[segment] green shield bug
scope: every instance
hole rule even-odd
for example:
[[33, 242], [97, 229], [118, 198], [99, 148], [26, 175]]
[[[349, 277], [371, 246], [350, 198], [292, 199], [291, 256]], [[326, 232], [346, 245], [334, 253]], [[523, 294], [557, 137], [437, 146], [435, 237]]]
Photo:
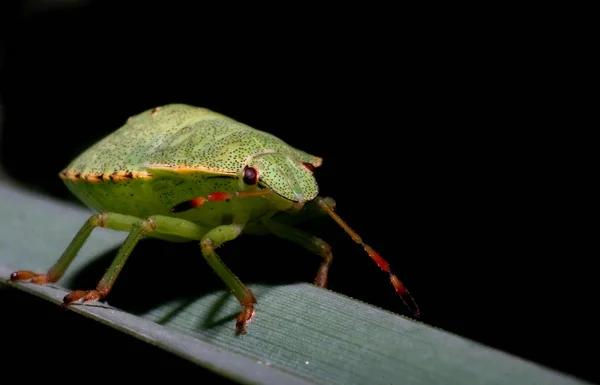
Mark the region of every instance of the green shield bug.
[[418, 317], [418, 307], [404, 286], [391, 271], [388, 263], [337, 215], [333, 199], [318, 196], [318, 185], [312, 172], [322, 164], [322, 159], [294, 148], [273, 135], [257, 130], [211, 110], [180, 104], [172, 104], [145, 111], [128, 119], [126, 124], [82, 153], [59, 174], [70, 191], [85, 204], [97, 212], [90, 217], [73, 239], [58, 261], [44, 274], [18, 270], [11, 275], [11, 281], [30, 281], [36, 284], [55, 282], [62, 276], [94, 228], [103, 227], [130, 233], [95, 290], [75, 290], [64, 297], [65, 306], [77, 301], [87, 302], [100, 300], [108, 294], [132, 250], [140, 239], [145, 236], [171, 241], [199, 241], [202, 255], [238, 299], [243, 308], [235, 325], [237, 333], [244, 333], [255, 312], [256, 301], [252, 292], [229, 270], [216, 253], [215, 248], [243, 233], [254, 234], [271, 233], [294, 242], [323, 258], [313, 284], [326, 288], [329, 268], [333, 258], [330, 246], [323, 241], [295, 228], [294, 224], [317, 212], [328, 215], [344, 229], [390, 277], [391, 283], [407, 307]]

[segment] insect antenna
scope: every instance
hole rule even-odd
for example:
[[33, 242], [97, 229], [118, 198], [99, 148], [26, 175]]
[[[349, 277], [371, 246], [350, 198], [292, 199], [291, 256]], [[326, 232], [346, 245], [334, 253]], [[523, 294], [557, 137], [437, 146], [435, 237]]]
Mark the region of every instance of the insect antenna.
[[362, 246], [367, 253], [381, 269], [389, 274], [391, 283], [405, 305], [413, 314], [416, 318], [420, 316], [420, 310], [414, 299], [403, 284], [391, 270], [388, 262], [378, 253], [371, 247], [363, 242], [362, 239], [322, 198], [318, 197], [316, 199], [320, 207], [336, 222], [346, 231], [354, 241]]

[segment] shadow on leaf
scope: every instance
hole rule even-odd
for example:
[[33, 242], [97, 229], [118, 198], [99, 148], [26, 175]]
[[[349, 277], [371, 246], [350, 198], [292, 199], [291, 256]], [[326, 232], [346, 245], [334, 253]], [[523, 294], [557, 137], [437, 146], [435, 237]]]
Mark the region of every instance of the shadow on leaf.
[[[176, 306], [160, 319], [156, 323], [165, 324], [201, 297], [209, 293], [224, 292], [213, 304], [205, 319], [199, 320], [201, 328], [211, 328], [233, 320], [237, 317], [238, 312], [214, 319], [222, 307], [232, 296], [227, 287], [208, 265], [202, 255], [197, 242], [175, 243], [152, 239], [143, 239], [134, 249], [105, 301], [112, 306], [137, 315], [142, 315], [168, 302], [177, 302]], [[218, 253], [226, 265], [247, 285], [261, 284], [267, 287], [277, 285], [305, 282], [312, 282], [320, 262], [320, 258], [295, 245], [272, 236], [243, 236], [220, 247]], [[71, 275], [69, 288], [73, 290], [87, 290], [95, 287], [117, 253], [117, 248], [100, 256], [78, 271], [66, 273]]]

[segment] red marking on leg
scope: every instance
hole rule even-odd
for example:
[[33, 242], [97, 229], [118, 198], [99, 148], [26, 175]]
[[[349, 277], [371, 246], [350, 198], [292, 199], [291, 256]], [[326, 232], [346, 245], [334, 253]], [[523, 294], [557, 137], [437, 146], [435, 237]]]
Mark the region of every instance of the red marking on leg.
[[[74, 302], [75, 302], [81, 299], [83, 303], [97, 301], [101, 299], [105, 296], [105, 293], [97, 290], [86, 290], [88, 291], [80, 290], [76, 290], [66, 295], [63, 299], [63, 306], [67, 306]], [[106, 294], [108, 291], [106, 289]]]
[[44, 274], [45, 275], [39, 274], [41, 275], [36, 275], [36, 276], [32, 278], [30, 282], [34, 284], [43, 285], [47, 284], [49, 281], [49, 280], [48, 276]]
[[247, 305], [244, 309], [239, 315], [236, 322], [236, 334], [246, 334], [246, 329], [247, 325], [251, 322], [255, 314], [255, 310], [253, 305]]
[[101, 293], [96, 290], [90, 290], [89, 292], [88, 290], [83, 298], [83, 302], [91, 302], [100, 300], [103, 296]]
[[376, 263], [380, 268], [386, 272], [390, 273], [390, 267], [387, 261], [382, 257], [373, 249], [369, 246], [365, 244], [362, 245], [364, 249], [368, 254]]
[[320, 266], [316, 277], [314, 281], [314, 284], [320, 287], [326, 288], [328, 279], [328, 271], [333, 259], [333, 255], [331, 250], [331, 246], [321, 240], [317, 238], [313, 238], [321, 247], [323, 260]]
[[48, 283], [55, 282], [62, 276], [57, 274], [51, 269], [47, 274], [43, 274], [35, 273], [31, 271], [16, 271], [11, 274], [9, 282], [30, 280], [31, 283], [40, 285], [44, 285]]
[[[55, 268], [51, 268], [48, 272], [46, 276], [47, 280], [47, 282], [51, 283], [56, 282], [62, 277], [63, 273], [60, 273], [55, 270], [53, 269]], [[101, 226], [103, 227], [103, 223]]]
[[11, 282], [16, 281], [30, 280], [31, 279], [38, 275], [39, 274], [29, 271], [16, 271], [11, 274], [10, 279]]
[[328, 276], [328, 267], [330, 266], [325, 266], [321, 265], [318, 271], [317, 277], [316, 277], [314, 281], [314, 285], [324, 288], [328, 287], [327, 286]]
[[230, 193], [226, 192], [214, 192], [216, 193], [212, 193], [207, 196], [208, 200], [213, 201], [219, 201], [229, 199], [230, 199], [234, 196]]
[[66, 295], [63, 299], [63, 305], [67, 306], [74, 302], [75, 302], [82, 298], [86, 296], [86, 291], [80, 290], [76, 290]]
[[96, 291], [100, 296], [102, 298], [106, 297], [112, 288], [112, 284], [111, 283], [104, 280], [101, 280], [98, 284], [96, 290]]
[[246, 288], [244, 296], [238, 298], [241, 304], [244, 308], [237, 318], [236, 325], [236, 334], [246, 334], [246, 327], [251, 321], [254, 316], [255, 312], [254, 306], [257, 302], [254, 295], [250, 290]]

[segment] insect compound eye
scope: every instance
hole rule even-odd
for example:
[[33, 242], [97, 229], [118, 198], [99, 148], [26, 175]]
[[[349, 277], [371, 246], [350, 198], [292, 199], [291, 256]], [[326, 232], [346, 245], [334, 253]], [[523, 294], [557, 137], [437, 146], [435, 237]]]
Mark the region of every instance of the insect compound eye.
[[253, 167], [246, 166], [244, 169], [243, 174], [243, 182], [247, 185], [254, 185], [258, 183], [258, 174], [257, 170]]
[[311, 172], [314, 172], [315, 168], [311, 163], [303, 162], [302, 161], [302, 165]]

